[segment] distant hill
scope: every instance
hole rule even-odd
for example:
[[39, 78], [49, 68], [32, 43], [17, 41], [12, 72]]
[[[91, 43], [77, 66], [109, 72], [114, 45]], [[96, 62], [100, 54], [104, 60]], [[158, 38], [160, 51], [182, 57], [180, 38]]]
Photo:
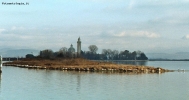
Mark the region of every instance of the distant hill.
[[0, 49], [0, 55], [2, 55], [4, 57], [25, 57], [26, 54], [30, 54], [33, 53], [34, 55], [38, 55], [39, 54], [39, 50], [31, 49], [15, 49], [7, 48], [4, 48]]
[[189, 59], [189, 52], [178, 52], [173, 54], [163, 53], [148, 53], [146, 54], [149, 59]]

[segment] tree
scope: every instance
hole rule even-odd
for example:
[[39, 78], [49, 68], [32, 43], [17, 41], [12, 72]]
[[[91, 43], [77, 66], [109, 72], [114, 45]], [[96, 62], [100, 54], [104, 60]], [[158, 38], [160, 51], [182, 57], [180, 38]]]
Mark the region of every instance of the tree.
[[148, 60], [148, 56], [147, 58], [146, 55], [142, 52], [140, 55], [140, 57], [138, 57], [138, 60]]
[[65, 47], [64, 47], [60, 48], [60, 50], [58, 51], [58, 55], [56, 56], [61, 57], [67, 57], [68, 53], [68, 49]]
[[137, 60], [136, 59], [137, 54], [135, 50], [133, 53], [132, 51], [132, 55], [131, 53], [133, 60]]
[[102, 54], [107, 55], [108, 53], [106, 49], [102, 49]]
[[136, 52], [136, 57], [140, 57], [140, 56], [142, 52], [139, 50], [137, 51]]
[[131, 57], [129, 50], [124, 50], [126, 51], [121, 51], [120, 54], [120, 58], [123, 60], [127, 60], [131, 58], [130, 55]]
[[45, 58], [53, 58], [54, 56], [53, 55], [53, 51], [50, 49], [46, 49], [41, 51], [40, 52], [40, 57]]
[[108, 54], [108, 58], [111, 59], [112, 59], [113, 56], [112, 51], [111, 49], [107, 49]]
[[96, 54], [96, 53], [98, 49], [99, 48], [95, 45], [91, 45], [87, 48], [89, 48], [89, 50], [92, 54]]
[[113, 57], [113, 53], [111, 49], [104, 49], [102, 50], [102, 54], [103, 54], [105, 59], [112, 59]]
[[117, 50], [113, 50], [112, 53], [112, 58], [117, 60], [118, 59], [119, 51]]
[[102, 53], [103, 57], [102, 58], [107, 60], [108, 53], [107, 49], [102, 49]]
[[66, 54], [68, 50], [66, 47], [62, 47], [61, 49], [60, 47], [59, 53], [61, 53]]

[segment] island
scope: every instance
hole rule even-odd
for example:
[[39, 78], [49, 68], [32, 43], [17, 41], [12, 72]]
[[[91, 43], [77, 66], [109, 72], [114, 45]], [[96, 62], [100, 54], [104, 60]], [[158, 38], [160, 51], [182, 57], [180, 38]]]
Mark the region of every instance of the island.
[[54, 53], [51, 49], [47, 49], [40, 51], [38, 56], [33, 56], [33, 54], [28, 54], [27, 53], [26, 58], [20, 59], [3, 63], [3, 66], [13, 66], [22, 68], [35, 69], [56, 70], [76, 71], [80, 71], [101, 72], [109, 72], [130, 73], [161, 73], [168, 72], [172, 71], [158, 67], [157, 68], [148, 66], [127, 65], [123, 64], [117, 64], [108, 62], [104, 62], [104, 61], [109, 60], [137, 60], [146, 60], [148, 59], [143, 52], [139, 51], [130, 52], [127, 50], [124, 51], [119, 54], [117, 50], [112, 51], [109, 49], [105, 50], [105, 49], [102, 50], [103, 54], [97, 54], [96, 52], [98, 49], [96, 45], [90, 45], [88, 49], [91, 50], [86, 53], [85, 54], [81, 49], [81, 40], [79, 36], [77, 43], [77, 51], [76, 53], [75, 49], [71, 43], [69, 50], [65, 47], [61, 48], [59, 51], [55, 52]]
[[117, 64], [108, 62], [98, 61], [93, 61], [81, 58], [67, 59], [55, 58], [57, 59], [49, 59], [35, 58], [32, 58], [28, 59], [24, 59], [16, 61], [8, 62], [3, 63], [4, 66], [11, 66], [23, 68], [33, 69], [37, 69], [54, 70], [59, 70], [76, 71], [82, 71], [99, 72], [111, 72], [128, 73], [160, 73], [169, 72], [172, 70], [167, 70], [159, 67], [155, 68], [156, 67], [143, 66], [131, 65]]

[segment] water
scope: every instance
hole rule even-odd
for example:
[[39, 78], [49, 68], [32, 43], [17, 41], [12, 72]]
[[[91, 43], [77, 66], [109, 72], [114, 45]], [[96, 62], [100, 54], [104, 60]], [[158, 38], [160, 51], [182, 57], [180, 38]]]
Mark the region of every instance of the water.
[[109, 61], [112, 62], [120, 64], [124, 64], [139, 65], [143, 65], [157, 67], [161, 67], [165, 69], [174, 70], [182, 69], [189, 70], [189, 61], [126, 61], [122, 60], [124, 61]]
[[[160, 74], [136, 74], [114, 73], [101, 73], [85, 72], [63, 71], [57, 71], [35, 70], [31, 70], [19, 68], [11, 67], [2, 67], [3, 72], [1, 76], [0, 87], [0, 100], [189, 100], [189, 72], [172, 72]], [[150, 61], [143, 64], [157, 67], [161, 67], [169, 69], [189, 69], [189, 62], [175, 61], [177, 62], [169, 61]]]

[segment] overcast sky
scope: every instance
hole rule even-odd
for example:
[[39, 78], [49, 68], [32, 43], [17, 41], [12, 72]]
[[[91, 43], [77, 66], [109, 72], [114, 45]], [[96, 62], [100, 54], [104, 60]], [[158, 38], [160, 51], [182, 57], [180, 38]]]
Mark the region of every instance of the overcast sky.
[[[70, 47], [70, 43], [76, 48], [76, 43], [79, 36], [81, 37], [82, 45], [82, 50], [87, 51], [89, 45], [96, 45], [99, 49], [98, 51], [100, 54], [102, 49], [106, 49], [129, 50], [129, 51], [140, 50], [146, 53], [168, 53], [185, 52], [189, 52], [189, 0], [50, 0], [3, 0], [5, 1], [0, 0], [1, 1], [0, 10], [0, 48], [16, 48], [25, 49], [27, 48], [41, 50], [48, 49], [52, 49], [57, 52], [61, 47]], [[7, 3], [11, 2], [15, 3], [20, 1], [24, 3], [28, 2], [30, 5], [3, 5], [2, 2], [6, 2]]]

